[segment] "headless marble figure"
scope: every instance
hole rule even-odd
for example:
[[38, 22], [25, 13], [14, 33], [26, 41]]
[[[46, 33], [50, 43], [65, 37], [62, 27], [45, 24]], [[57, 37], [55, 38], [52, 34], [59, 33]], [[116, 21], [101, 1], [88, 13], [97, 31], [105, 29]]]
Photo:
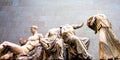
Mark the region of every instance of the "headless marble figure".
[[79, 24], [75, 24], [69, 25], [71, 24], [62, 25], [60, 28], [60, 32], [64, 42], [65, 43], [68, 45], [68, 59], [71, 60], [78, 59], [76, 60], [83, 59], [91, 59], [92, 58], [90, 54], [89, 54], [87, 50], [88, 50], [89, 41], [88, 43], [89, 39], [87, 42], [87, 44], [84, 42], [85, 38], [83, 38], [83, 39], [76, 36], [75, 33], [75, 29], [77, 29], [83, 26], [83, 23]]
[[87, 22], [88, 27], [95, 31], [95, 33], [98, 33], [99, 41], [99, 56], [101, 60], [106, 60], [110, 59], [111, 60], [118, 59], [119, 60], [120, 58], [120, 43], [114, 32], [112, 30], [112, 26], [107, 17], [103, 14], [97, 14], [95, 15], [90, 17]]
[[63, 60], [64, 59], [63, 56], [63, 41], [59, 33], [60, 31], [60, 29], [58, 28], [52, 28], [54, 29], [50, 29], [45, 36], [45, 38], [40, 41], [44, 48], [45, 48], [44, 59], [51, 60], [57, 60], [55, 59], [59, 60]]

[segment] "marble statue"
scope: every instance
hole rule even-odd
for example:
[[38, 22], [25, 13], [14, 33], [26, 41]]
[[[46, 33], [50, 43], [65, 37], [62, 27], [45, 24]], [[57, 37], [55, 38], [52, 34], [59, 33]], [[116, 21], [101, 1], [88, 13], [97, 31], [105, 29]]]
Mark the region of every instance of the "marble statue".
[[100, 60], [116, 59], [119, 59], [120, 57], [120, 43], [114, 32], [112, 30], [112, 26], [110, 22], [107, 17], [103, 14], [97, 14], [92, 16], [88, 19], [87, 23], [88, 27], [95, 31], [95, 33], [98, 33], [99, 41], [99, 56]]
[[[70, 60], [74, 60], [87, 59], [92, 59], [92, 57], [90, 53], [88, 53], [88, 46], [90, 41], [86, 39], [88, 44], [84, 44], [86, 43], [82, 41], [82, 38], [77, 37], [75, 34], [75, 30], [83, 26], [83, 23], [79, 24], [67, 24], [60, 26], [60, 33], [63, 39], [64, 43], [68, 44], [67, 45], [68, 51], [67, 49], [68, 53], [68, 59]], [[85, 38], [84, 39], [85, 41]]]
[[[35, 46], [37, 46], [38, 45], [40, 40], [42, 39], [40, 38], [43, 38], [42, 34], [39, 34], [38, 31], [38, 27], [34, 25], [32, 26], [31, 27], [31, 33], [34, 34], [27, 39], [28, 40], [22, 41], [22, 39], [20, 39], [20, 43], [24, 45], [21, 46], [17, 44], [12, 43], [8, 41], [4, 41], [4, 42], [0, 44], [0, 51], [2, 51], [6, 50], [7, 51], [8, 51], [12, 52], [10, 53], [6, 55], [7, 54], [3, 55], [2, 56], [2, 52], [0, 54], [0, 59], [6, 59], [8, 57], [9, 59], [10, 54], [12, 53], [18, 55], [25, 55], [26, 54], [35, 48]], [[9, 49], [10, 50], [7, 50], [6, 49], [7, 46]]]

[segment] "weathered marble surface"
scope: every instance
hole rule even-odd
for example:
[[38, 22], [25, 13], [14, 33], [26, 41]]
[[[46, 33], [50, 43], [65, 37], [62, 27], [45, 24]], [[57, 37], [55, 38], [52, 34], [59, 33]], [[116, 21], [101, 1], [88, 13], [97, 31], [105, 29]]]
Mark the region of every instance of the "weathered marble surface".
[[[112, 24], [114, 32], [115, 32], [119, 39], [120, 39], [120, 16], [119, 18], [120, 12], [120, 1], [118, 0], [0, 0], [0, 43], [1, 43], [6, 40], [9, 41], [16, 43], [18, 43], [18, 39], [21, 37], [23, 37], [25, 39], [30, 35], [29, 31], [29, 27], [34, 24], [39, 26], [39, 32], [45, 35], [48, 30], [52, 28], [57, 27], [64, 24], [69, 23], [69, 24], [72, 23], [72, 24], [75, 23], [85, 22], [84, 26], [80, 29], [75, 32], [77, 32], [77, 36], [81, 36], [83, 37], [85, 36], [90, 38], [91, 39], [91, 43], [89, 48], [89, 52], [92, 54], [93, 58], [93, 60], [98, 60], [98, 40], [97, 35], [93, 34], [95, 33], [87, 27], [86, 22], [89, 17], [97, 13], [103, 13], [108, 16], [109, 19]], [[14, 31], [14, 35], [13, 33]]]

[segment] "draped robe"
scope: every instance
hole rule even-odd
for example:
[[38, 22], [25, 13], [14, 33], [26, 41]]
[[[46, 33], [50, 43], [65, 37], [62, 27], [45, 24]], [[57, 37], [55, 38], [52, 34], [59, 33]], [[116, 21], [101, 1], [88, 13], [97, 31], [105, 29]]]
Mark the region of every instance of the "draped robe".
[[98, 33], [99, 41], [99, 55], [100, 59], [106, 59], [104, 60], [111, 59], [115, 59], [115, 58], [119, 59], [120, 57], [120, 43], [118, 39], [112, 30], [111, 24], [108, 19], [104, 14], [98, 14], [96, 15], [95, 15], [89, 18], [87, 23], [89, 28], [90, 28], [96, 32], [94, 33]]

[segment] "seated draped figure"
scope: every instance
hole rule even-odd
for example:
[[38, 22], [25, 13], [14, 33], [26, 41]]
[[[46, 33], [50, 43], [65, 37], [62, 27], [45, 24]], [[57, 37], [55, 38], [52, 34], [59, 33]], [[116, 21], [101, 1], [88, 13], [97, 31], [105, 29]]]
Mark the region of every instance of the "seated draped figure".
[[[44, 37], [42, 36], [43, 35], [38, 33], [38, 27], [36, 26], [35, 25], [31, 26], [31, 29], [30, 29], [32, 34], [32, 36], [30, 36], [27, 40], [24, 40], [24, 42], [21, 42], [21, 44], [25, 44], [21, 46], [17, 44], [15, 44], [7, 41], [4, 41], [3, 43], [0, 44], [0, 60], [2, 59], [9, 59], [12, 54], [15, 54], [15, 55], [24, 55], [26, 54], [35, 48], [35, 46], [37, 46], [39, 44], [39, 41], [41, 40], [41, 38]], [[5, 53], [3, 54], [2, 50], [3, 51], [6, 50], [7, 54], [6, 54]], [[8, 50], [7, 48], [9, 48]], [[22, 40], [22, 39], [21, 40]], [[6, 49], [7, 49], [7, 50]]]
[[72, 25], [68, 24], [67, 24], [60, 26], [60, 35], [62, 36], [64, 43], [68, 44], [67, 45], [67, 49], [68, 53], [67, 52], [68, 56], [68, 60], [80, 60], [83, 59], [81, 60], [86, 59], [88, 60], [93, 58], [92, 57], [88, 52], [87, 49], [88, 51], [88, 47], [90, 42], [88, 38], [80, 38], [75, 35], [75, 30], [83, 26], [83, 23], [79, 24], [70, 24]]
[[99, 41], [99, 58], [102, 60], [106, 60], [111, 59], [112, 60], [116, 59], [120, 59], [120, 44], [118, 39], [112, 30], [112, 28], [111, 24], [108, 19], [104, 14], [97, 14], [92, 16], [88, 19], [87, 23], [88, 27], [95, 31], [95, 33], [98, 33]]
[[62, 38], [61, 38], [59, 33], [60, 29], [58, 28], [52, 28], [54, 29], [50, 29], [45, 36], [45, 38], [41, 39], [40, 43], [41, 43], [45, 50], [43, 56], [43, 60], [64, 60], [63, 55], [63, 42]]

